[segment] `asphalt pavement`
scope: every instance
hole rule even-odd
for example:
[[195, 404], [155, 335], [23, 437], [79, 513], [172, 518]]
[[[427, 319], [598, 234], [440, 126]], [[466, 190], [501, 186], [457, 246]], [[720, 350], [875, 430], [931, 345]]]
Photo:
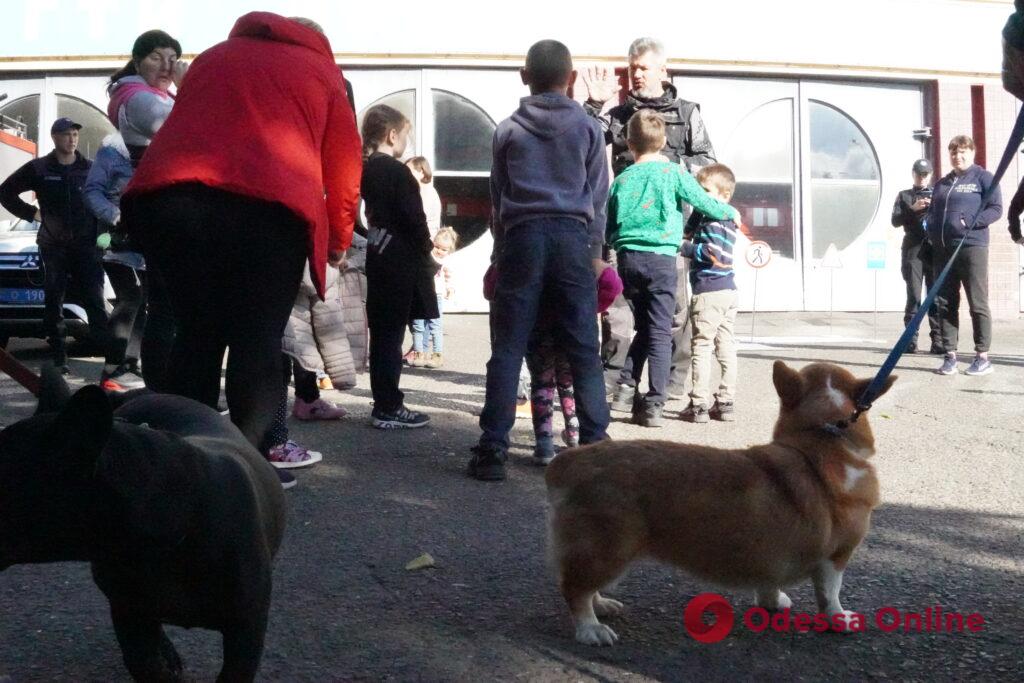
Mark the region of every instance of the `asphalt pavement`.
[[[370, 397], [366, 374], [353, 391], [324, 394], [350, 411], [339, 423], [290, 423], [293, 439], [324, 454], [323, 464], [295, 472], [300, 483], [286, 495], [290, 504], [287, 537], [276, 561], [273, 605], [260, 678], [267, 681], [529, 681], [942, 680], [1024, 680], [1024, 492], [1021, 437], [1024, 432], [1024, 321], [996, 321], [992, 356], [997, 371], [985, 377], [935, 375], [940, 358], [920, 354], [902, 359], [896, 385], [868, 414], [876, 437], [882, 498], [870, 532], [846, 571], [843, 606], [868, 616], [868, 629], [851, 635], [750, 629], [741, 622], [752, 596], [721, 589], [654, 563], [639, 563], [611, 594], [627, 605], [623, 616], [608, 621], [622, 638], [614, 648], [594, 649], [574, 642], [570, 619], [546, 562], [543, 470], [531, 461], [532, 433], [528, 420], [518, 420], [507, 482], [480, 483], [464, 476], [469, 447], [477, 438], [488, 346], [486, 317], [450, 314], [445, 321], [445, 366], [438, 369], [408, 369], [402, 379], [409, 405], [432, 415], [430, 427], [411, 432], [380, 432], [369, 427]], [[737, 447], [768, 441], [778, 409], [770, 369], [777, 357], [797, 366], [820, 360], [834, 361], [867, 378], [874, 373], [901, 329], [899, 315], [758, 314], [753, 340], [747, 315], [736, 325], [741, 338], [737, 422], [694, 425], [673, 419], [686, 403], [670, 401], [666, 428], [651, 431], [616, 420], [609, 431], [613, 439], [649, 438]], [[91, 582], [87, 564], [16, 566], [0, 574], [0, 681], [127, 681], [104, 598]], [[720, 643], [702, 645], [684, 632], [681, 615], [690, 598], [707, 591], [719, 592], [736, 607], [737, 625]], [[916, 613], [940, 606], [945, 613], [980, 614], [985, 623], [978, 632], [885, 631], [874, 622], [876, 615]], [[220, 666], [220, 638], [216, 633], [170, 629], [191, 679], [213, 681]], [[31, 413], [34, 403], [29, 394], [5, 377], [0, 380], [0, 422], [8, 424]], [[16, 340], [11, 347], [31, 366], [45, 361], [38, 343]], [[791, 588], [795, 611], [815, 612], [810, 583]], [[79, 358], [71, 363], [76, 378], [96, 380], [99, 360]], [[436, 566], [410, 572], [405, 565], [427, 552]], [[961, 350], [970, 349], [967, 316]]]

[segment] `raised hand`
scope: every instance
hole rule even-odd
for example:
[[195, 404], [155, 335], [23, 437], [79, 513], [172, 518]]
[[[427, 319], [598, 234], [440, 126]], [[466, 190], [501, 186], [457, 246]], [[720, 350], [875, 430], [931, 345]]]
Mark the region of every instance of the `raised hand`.
[[593, 102], [602, 104], [610, 100], [617, 95], [621, 87], [613, 69], [593, 65], [586, 68], [582, 74], [582, 79], [587, 89], [588, 99]]

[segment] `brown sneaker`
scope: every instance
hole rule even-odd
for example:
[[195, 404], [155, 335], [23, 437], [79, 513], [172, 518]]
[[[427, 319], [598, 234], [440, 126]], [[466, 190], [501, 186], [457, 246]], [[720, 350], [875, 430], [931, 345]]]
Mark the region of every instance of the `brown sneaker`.
[[427, 362], [428, 355], [424, 352], [414, 352], [413, 357], [410, 363], [411, 367], [423, 367], [427, 366]]
[[443, 357], [441, 353], [436, 353], [436, 352], [429, 355], [429, 356], [425, 362], [424, 366], [428, 368], [439, 368], [443, 366]]

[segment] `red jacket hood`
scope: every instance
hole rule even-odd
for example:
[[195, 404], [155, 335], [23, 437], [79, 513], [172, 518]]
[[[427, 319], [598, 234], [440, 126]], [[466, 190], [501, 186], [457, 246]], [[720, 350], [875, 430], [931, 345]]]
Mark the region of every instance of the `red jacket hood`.
[[294, 44], [312, 49], [325, 55], [333, 60], [333, 52], [326, 36], [308, 27], [280, 15], [268, 12], [255, 11], [244, 15], [237, 20], [229, 35], [229, 38], [246, 37]]

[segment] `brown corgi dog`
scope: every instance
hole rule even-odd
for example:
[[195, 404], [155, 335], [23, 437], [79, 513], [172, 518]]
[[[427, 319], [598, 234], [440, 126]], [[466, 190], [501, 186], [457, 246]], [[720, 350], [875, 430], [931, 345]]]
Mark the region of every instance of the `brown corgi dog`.
[[[550, 506], [550, 551], [562, 593], [572, 613], [577, 641], [593, 645], [611, 645], [619, 636], [596, 616], [615, 615], [623, 605], [599, 594], [639, 557], [655, 558], [725, 587], [754, 589], [759, 607], [784, 610], [793, 604], [781, 588], [811, 577], [820, 611], [842, 624], [849, 615], [838, 600], [845, 566], [868, 530], [871, 513], [879, 500], [878, 481], [868, 458], [875, 453], [873, 435], [865, 415], [848, 425], [836, 426], [849, 418], [868, 382], [831, 363], [816, 363], [797, 371], [776, 360], [772, 377], [782, 405], [771, 443], [737, 451], [662, 441], [606, 441], [566, 451], [547, 466], [546, 481]], [[895, 375], [887, 381], [883, 393], [895, 382]]]

